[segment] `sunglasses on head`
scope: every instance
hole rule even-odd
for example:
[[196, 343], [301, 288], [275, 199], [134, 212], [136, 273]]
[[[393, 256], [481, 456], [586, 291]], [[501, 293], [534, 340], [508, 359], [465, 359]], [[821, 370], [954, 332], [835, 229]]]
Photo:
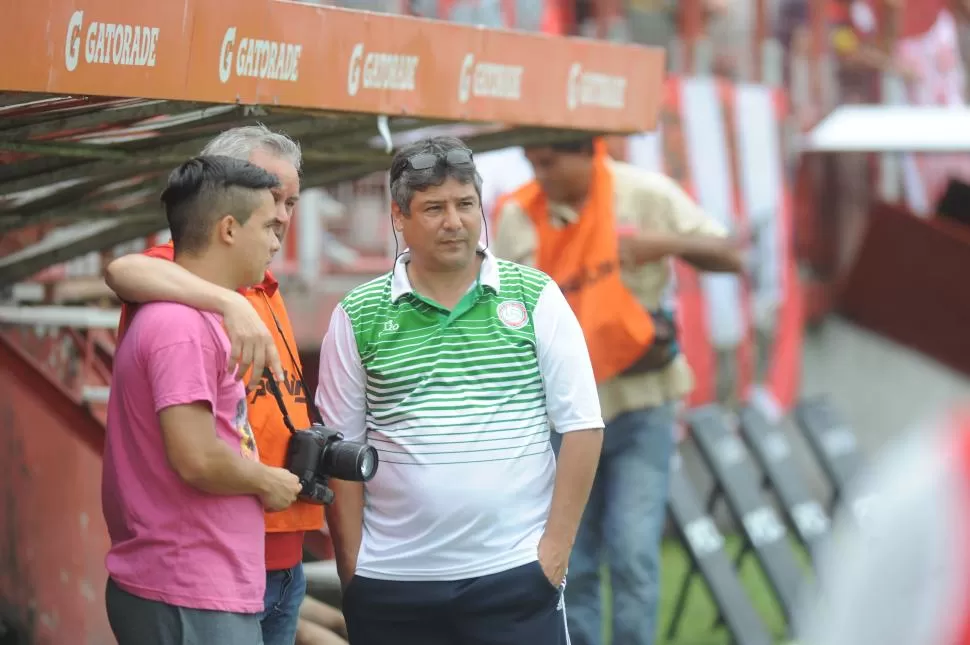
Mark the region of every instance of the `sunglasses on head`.
[[432, 153], [418, 153], [408, 158], [408, 163], [413, 170], [420, 171], [428, 170], [435, 167], [442, 159], [446, 164], [454, 166], [459, 165], [469, 165], [473, 163], [472, 152], [466, 149], [452, 149], [443, 155]]

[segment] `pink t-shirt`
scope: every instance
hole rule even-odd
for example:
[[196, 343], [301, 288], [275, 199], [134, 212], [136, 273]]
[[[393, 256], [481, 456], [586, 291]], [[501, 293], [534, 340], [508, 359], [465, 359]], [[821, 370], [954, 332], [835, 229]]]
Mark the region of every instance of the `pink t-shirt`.
[[206, 402], [213, 408], [217, 436], [246, 458], [257, 459], [255, 440], [248, 423], [244, 385], [227, 370], [230, 347], [219, 317], [178, 304], [158, 302], [140, 307], [116, 352], [108, 412], [102, 483], [102, 506], [112, 544], [105, 562], [109, 574], [119, 587], [137, 596], [182, 607], [242, 613], [257, 613], [263, 610], [265, 581], [263, 509], [257, 496], [221, 496], [202, 492], [185, 483], [169, 464], [157, 413], [170, 406]]

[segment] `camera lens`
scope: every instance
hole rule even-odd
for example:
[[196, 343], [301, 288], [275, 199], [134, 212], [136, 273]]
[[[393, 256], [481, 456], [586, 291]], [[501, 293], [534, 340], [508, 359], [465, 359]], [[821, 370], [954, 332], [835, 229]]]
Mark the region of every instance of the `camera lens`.
[[376, 473], [379, 461], [377, 452], [373, 447], [363, 443], [350, 441], [335, 441], [330, 446], [325, 458], [326, 464], [325, 470], [329, 476], [339, 479], [350, 481], [368, 481], [373, 478]]
[[372, 449], [364, 453], [361, 457], [359, 465], [359, 471], [362, 481], [369, 481], [376, 473], [378, 461], [376, 450]]

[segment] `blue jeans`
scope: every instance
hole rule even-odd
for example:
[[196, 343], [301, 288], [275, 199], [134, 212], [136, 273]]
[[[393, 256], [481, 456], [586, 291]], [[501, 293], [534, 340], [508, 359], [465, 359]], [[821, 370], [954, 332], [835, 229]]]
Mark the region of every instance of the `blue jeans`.
[[600, 463], [569, 562], [565, 601], [571, 645], [601, 645], [602, 639], [601, 572], [604, 561], [608, 569], [612, 594], [612, 642], [618, 645], [653, 645], [656, 636], [660, 578], [660, 545], [665, 522], [670, 460], [673, 448], [675, 409], [673, 403], [621, 414], [607, 424]]
[[302, 563], [291, 569], [268, 571], [264, 603], [264, 611], [259, 615], [264, 645], [294, 645], [295, 641], [300, 608], [306, 592], [306, 583]]

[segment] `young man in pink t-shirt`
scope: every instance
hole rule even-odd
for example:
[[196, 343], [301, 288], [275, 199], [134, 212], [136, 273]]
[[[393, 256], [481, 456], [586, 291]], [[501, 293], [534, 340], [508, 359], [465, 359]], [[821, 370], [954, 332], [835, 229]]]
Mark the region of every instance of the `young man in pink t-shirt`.
[[[229, 369], [230, 344], [219, 316], [168, 301], [141, 305], [116, 352], [109, 407], [103, 470], [102, 505], [112, 545], [105, 561], [109, 575], [106, 596], [108, 617], [119, 645], [255, 645], [261, 642], [259, 616], [264, 604], [264, 510], [280, 510], [292, 504], [300, 490], [299, 478], [284, 469], [261, 465], [248, 421], [244, 386]], [[175, 261], [200, 277], [232, 290], [258, 283], [280, 245], [278, 235], [281, 227], [271, 190], [279, 185], [277, 178], [258, 167], [227, 157], [198, 157], [175, 169], [162, 196], [175, 248]]]

